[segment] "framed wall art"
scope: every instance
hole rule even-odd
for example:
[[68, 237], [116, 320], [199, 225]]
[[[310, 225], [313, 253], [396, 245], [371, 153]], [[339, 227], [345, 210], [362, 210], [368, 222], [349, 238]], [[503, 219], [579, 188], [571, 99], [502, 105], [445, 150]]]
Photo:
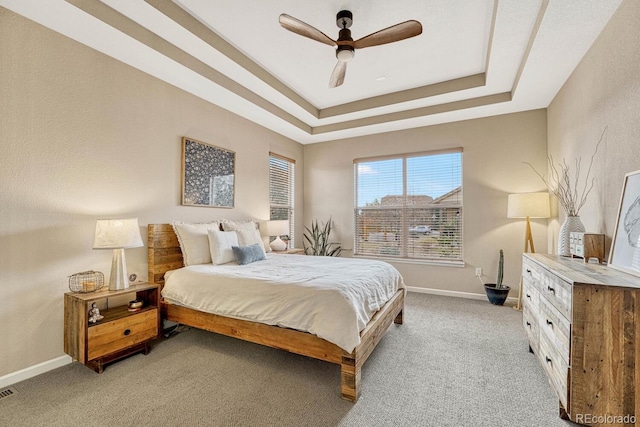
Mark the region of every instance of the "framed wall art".
[[235, 152], [185, 137], [181, 140], [183, 145], [182, 168], [182, 205], [231, 208], [234, 206]]
[[638, 276], [640, 276], [640, 170], [625, 174], [615, 231], [613, 237], [611, 250], [609, 258], [609, 266], [616, 269]]

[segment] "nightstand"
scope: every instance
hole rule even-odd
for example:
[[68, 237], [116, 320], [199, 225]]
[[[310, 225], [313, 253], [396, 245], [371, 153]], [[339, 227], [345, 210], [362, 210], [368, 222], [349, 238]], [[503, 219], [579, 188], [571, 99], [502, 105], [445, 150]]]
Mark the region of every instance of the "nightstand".
[[[115, 361], [138, 352], [149, 353], [149, 342], [159, 337], [160, 325], [160, 292], [158, 284], [140, 283], [123, 290], [112, 291], [107, 289], [89, 293], [79, 293], [67, 292], [64, 296], [64, 351], [74, 359], [101, 374], [105, 364]], [[99, 312], [104, 318], [95, 323], [89, 323], [89, 312], [93, 302], [103, 302], [108, 304], [108, 299], [132, 293], [131, 299], [141, 299], [144, 305], [137, 311], [130, 311], [127, 305], [104, 309]]]
[[290, 248], [283, 251], [272, 251], [272, 253], [277, 254], [300, 254], [304, 255], [304, 249], [300, 248]]

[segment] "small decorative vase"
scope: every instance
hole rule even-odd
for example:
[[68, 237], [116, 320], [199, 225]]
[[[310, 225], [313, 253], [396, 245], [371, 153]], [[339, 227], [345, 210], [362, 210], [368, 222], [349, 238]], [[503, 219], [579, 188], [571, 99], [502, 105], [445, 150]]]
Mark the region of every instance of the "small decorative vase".
[[558, 241], [558, 255], [565, 256], [570, 256], [570, 232], [585, 232], [585, 227], [581, 221], [579, 216], [567, 216], [564, 221], [560, 228], [559, 232]]

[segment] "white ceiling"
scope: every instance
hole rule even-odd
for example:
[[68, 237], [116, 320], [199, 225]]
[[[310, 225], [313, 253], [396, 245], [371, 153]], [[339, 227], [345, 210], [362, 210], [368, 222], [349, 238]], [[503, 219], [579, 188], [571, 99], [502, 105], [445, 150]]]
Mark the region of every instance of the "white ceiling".
[[[0, 5], [193, 94], [304, 144], [547, 107], [623, 0], [360, 0], [277, 0], [101, 0], [0, 0]], [[422, 22], [422, 35], [395, 43], [358, 50], [348, 67], [344, 85], [330, 90], [327, 82], [336, 63], [334, 48], [282, 29], [277, 19], [284, 12], [313, 26], [335, 40], [338, 36], [335, 13], [346, 8], [353, 13], [352, 36], [354, 40], [411, 18]]]

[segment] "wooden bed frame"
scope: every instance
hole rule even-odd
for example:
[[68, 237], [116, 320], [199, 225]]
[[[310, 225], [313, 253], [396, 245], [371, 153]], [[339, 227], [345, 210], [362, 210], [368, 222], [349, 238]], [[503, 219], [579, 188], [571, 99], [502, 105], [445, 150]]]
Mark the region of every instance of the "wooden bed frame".
[[[399, 324], [403, 324], [404, 292], [401, 288], [376, 314], [361, 333], [361, 342], [350, 354], [336, 345], [314, 335], [300, 331], [206, 313], [161, 301], [162, 318], [193, 327], [233, 337], [341, 365], [341, 394], [344, 399], [356, 402], [361, 392], [361, 368], [392, 322]], [[148, 281], [164, 285], [164, 272], [183, 267], [183, 259], [179, 243], [171, 224], [148, 224]]]

